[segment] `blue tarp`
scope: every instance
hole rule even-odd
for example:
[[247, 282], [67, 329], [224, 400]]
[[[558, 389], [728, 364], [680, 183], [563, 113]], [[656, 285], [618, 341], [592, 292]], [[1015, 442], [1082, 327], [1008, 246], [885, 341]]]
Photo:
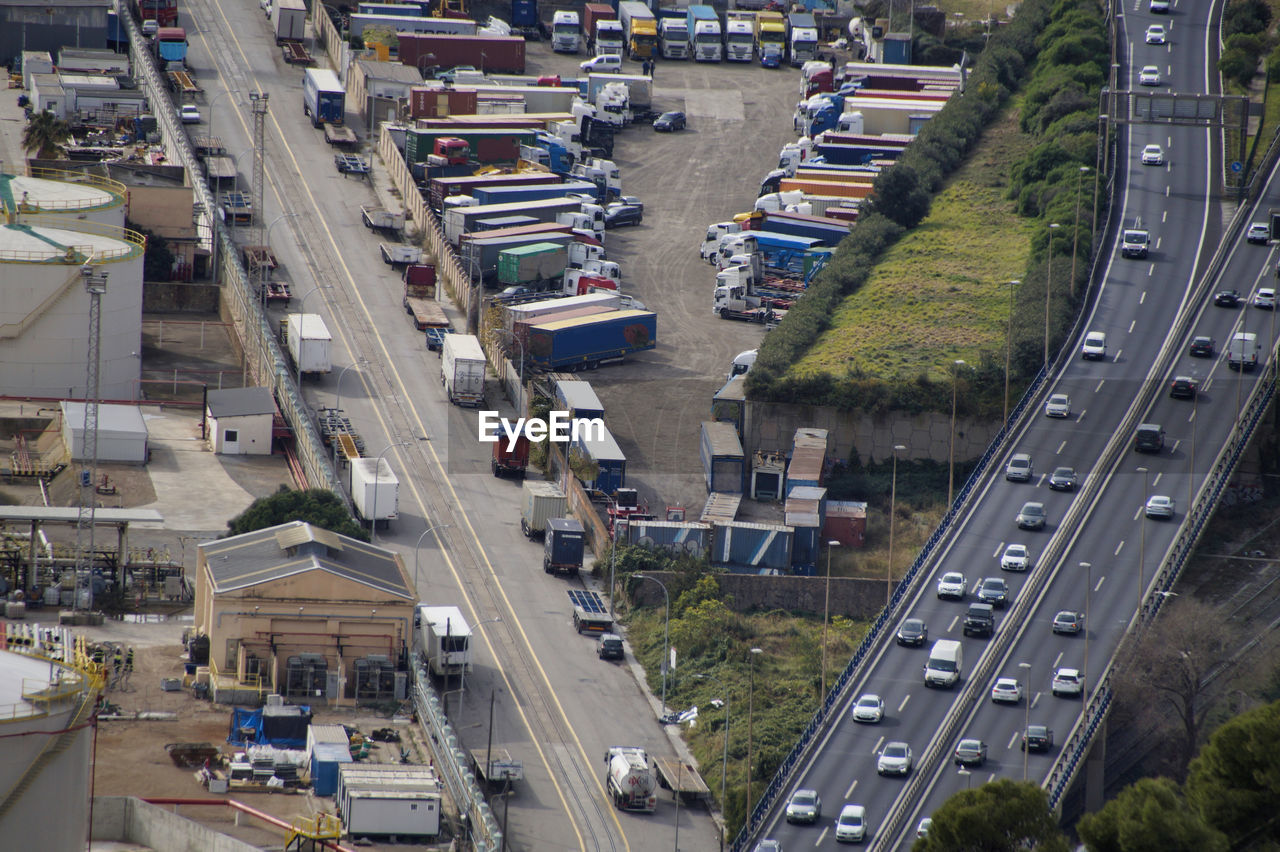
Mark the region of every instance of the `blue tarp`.
[[[278, 748], [297, 749], [306, 747], [306, 731], [312, 716], [309, 706], [304, 705], [250, 709], [233, 708], [227, 742], [234, 745], [245, 747], [252, 745], [270, 745]], [[264, 710], [268, 711], [269, 718], [264, 721]]]

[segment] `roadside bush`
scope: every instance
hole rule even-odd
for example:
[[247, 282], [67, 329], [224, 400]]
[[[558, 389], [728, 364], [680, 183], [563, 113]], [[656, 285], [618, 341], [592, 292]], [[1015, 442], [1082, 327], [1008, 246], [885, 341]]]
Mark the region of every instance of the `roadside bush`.
[[1230, 48], [1224, 49], [1217, 67], [1224, 76], [1243, 87], [1248, 86], [1257, 71], [1258, 57], [1244, 48], [1237, 46]]
[[1239, 33], [1263, 33], [1268, 29], [1272, 16], [1270, 6], [1263, 0], [1237, 0], [1237, 2], [1228, 3], [1223, 13], [1222, 26], [1222, 35], [1225, 41]]

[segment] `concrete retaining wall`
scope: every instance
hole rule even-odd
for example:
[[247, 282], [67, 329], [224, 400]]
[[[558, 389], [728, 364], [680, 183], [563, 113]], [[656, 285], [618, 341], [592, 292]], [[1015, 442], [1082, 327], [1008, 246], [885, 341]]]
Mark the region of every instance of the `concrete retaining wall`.
[[[715, 577], [720, 588], [720, 596], [727, 606], [738, 612], [781, 610], [819, 615], [823, 612], [826, 587], [826, 577], [765, 576], [718, 573]], [[857, 619], [874, 618], [886, 604], [886, 581], [878, 580], [833, 577], [830, 582], [830, 613]], [[663, 607], [662, 589], [653, 583], [631, 583], [631, 599], [634, 604], [649, 607]], [[665, 583], [677, 576], [668, 572], [644, 572]]]
[[217, 313], [219, 309], [220, 288], [215, 285], [196, 284], [177, 282], [143, 282], [143, 313]]
[[91, 836], [92, 841], [112, 841], [132, 843], [167, 852], [256, 852], [258, 847], [240, 841], [185, 818], [169, 809], [148, 803], [133, 797], [94, 797]]

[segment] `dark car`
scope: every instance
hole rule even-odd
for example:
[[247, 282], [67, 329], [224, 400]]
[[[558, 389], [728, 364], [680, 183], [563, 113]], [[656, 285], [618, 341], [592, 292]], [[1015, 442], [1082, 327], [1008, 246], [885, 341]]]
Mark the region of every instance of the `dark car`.
[[1178, 399], [1193, 399], [1196, 394], [1197, 388], [1195, 380], [1191, 377], [1185, 376], [1178, 376], [1173, 379], [1170, 388], [1170, 397]]
[[514, 285], [505, 288], [499, 293], [499, 298], [515, 298], [528, 295], [532, 295], [537, 291], [533, 288], [526, 285]]
[[982, 602], [987, 603], [996, 608], [1004, 608], [1008, 600], [1008, 586], [1005, 580], [999, 577], [990, 577], [984, 579], [977, 593], [978, 600]]
[[928, 628], [922, 619], [914, 618], [908, 618], [902, 623], [897, 632], [896, 637], [897, 644], [905, 646], [912, 646], [916, 647], [923, 646], [928, 640]]
[[653, 123], [654, 130], [662, 132], [670, 132], [682, 130], [686, 129], [686, 117], [683, 112], [675, 111], [662, 113]]
[[616, 203], [608, 206], [605, 211], [605, 225], [606, 229], [628, 225], [640, 225], [643, 219], [643, 208], [633, 205]]
[[625, 655], [623, 640], [619, 635], [611, 633], [606, 633], [601, 635], [600, 642], [597, 649], [598, 657], [603, 660], [624, 659]]
[[1213, 357], [1216, 351], [1216, 342], [1212, 337], [1206, 336], [1195, 336], [1190, 345], [1189, 354], [1193, 357]]
[[1016, 517], [1016, 524], [1019, 529], [1040, 530], [1045, 527], [1046, 516], [1044, 505], [1038, 502], [1026, 502]]
[[1214, 297], [1214, 305], [1224, 307], [1238, 307], [1242, 299], [1242, 294], [1237, 290], [1232, 289], [1219, 291]]
[[1029, 725], [1023, 733], [1021, 746], [1023, 750], [1034, 752], [1042, 752], [1050, 750], [1053, 746], [1054, 740], [1054, 735], [1052, 730], [1043, 725]]
[[954, 753], [954, 763], [961, 766], [974, 767], [981, 767], [987, 759], [987, 746], [983, 741], [975, 739], [962, 739], [957, 746]]
[[1072, 491], [1076, 488], [1077, 482], [1077, 475], [1072, 467], [1056, 467], [1049, 479], [1048, 483], [1051, 490]]
[[994, 612], [991, 603], [975, 603], [970, 605], [962, 623], [962, 628], [964, 636], [978, 636], [989, 637], [994, 633]]

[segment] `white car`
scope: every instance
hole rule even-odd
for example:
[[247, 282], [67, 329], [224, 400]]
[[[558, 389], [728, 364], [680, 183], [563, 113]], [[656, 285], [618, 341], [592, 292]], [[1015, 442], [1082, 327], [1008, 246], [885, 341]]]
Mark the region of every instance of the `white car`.
[[1147, 502], [1145, 506], [1145, 514], [1147, 518], [1156, 519], [1172, 519], [1175, 511], [1175, 502], [1173, 498], [1162, 495], [1153, 495]]
[[157, 19], [151, 18], [152, 19], [147, 19], [142, 22], [141, 31], [143, 36], [148, 37], [154, 36], [157, 34], [159, 27], [159, 23]]
[[866, 810], [862, 805], [850, 804], [843, 807], [836, 822], [835, 831], [835, 839], [839, 842], [862, 842], [866, 837]]
[[195, 104], [182, 104], [180, 111], [180, 116], [182, 123], [186, 124], [191, 123], [199, 123], [202, 119], [201, 113]]
[[1028, 548], [1021, 544], [1008, 544], [1001, 557], [1001, 569], [1008, 571], [1026, 571], [1032, 566]]
[[1163, 150], [1161, 146], [1157, 144], [1150, 144], [1144, 147], [1141, 156], [1141, 161], [1143, 165], [1163, 165]]
[[1015, 678], [1001, 677], [996, 680], [991, 690], [990, 696], [992, 701], [998, 703], [1020, 703], [1022, 697], [1021, 686]]
[[1167, 34], [1164, 26], [1159, 24], [1152, 24], [1146, 29], [1145, 40], [1147, 44], [1160, 45], [1166, 44], [1166, 40]]
[[1140, 84], [1146, 86], [1158, 86], [1161, 82], [1160, 73], [1158, 67], [1154, 65], [1147, 65], [1142, 67], [1139, 77]]
[[1276, 291], [1272, 288], [1259, 288], [1256, 292], [1253, 299], [1253, 305], [1261, 309], [1268, 310], [1274, 310], [1276, 305]]
[[937, 594], [938, 598], [963, 599], [967, 592], [967, 582], [965, 576], [958, 572], [946, 572], [937, 583]]
[[1085, 684], [1083, 678], [1077, 669], [1064, 667], [1055, 670], [1051, 685], [1051, 691], [1054, 696], [1081, 696]]
[[787, 804], [785, 812], [785, 818], [788, 823], [814, 823], [821, 817], [821, 799], [814, 790], [800, 789], [794, 792]]
[[1267, 244], [1271, 237], [1269, 224], [1265, 222], [1253, 222], [1247, 233], [1247, 240], [1249, 243], [1262, 244]]
[[887, 744], [880, 753], [877, 762], [877, 772], [881, 775], [894, 775], [905, 776], [910, 773], [913, 762], [913, 755], [907, 743], [895, 741]]
[[923, 838], [928, 836], [932, 826], [932, 817], [925, 817], [920, 820], [917, 827], [916, 834], [917, 838]]
[[1071, 402], [1070, 398], [1067, 394], [1059, 393], [1055, 393], [1050, 396], [1045, 404], [1045, 415], [1049, 417], [1066, 418], [1070, 417], [1071, 413]]
[[883, 700], [876, 694], [864, 694], [857, 701], [852, 709], [852, 717], [856, 722], [879, 723], [883, 718]]
[[1101, 360], [1106, 358], [1106, 337], [1105, 333], [1097, 331], [1090, 331], [1086, 336], [1082, 345], [1082, 357], [1086, 360]]
[[578, 63], [581, 73], [622, 73], [622, 57], [613, 53], [594, 57], [588, 60]]

